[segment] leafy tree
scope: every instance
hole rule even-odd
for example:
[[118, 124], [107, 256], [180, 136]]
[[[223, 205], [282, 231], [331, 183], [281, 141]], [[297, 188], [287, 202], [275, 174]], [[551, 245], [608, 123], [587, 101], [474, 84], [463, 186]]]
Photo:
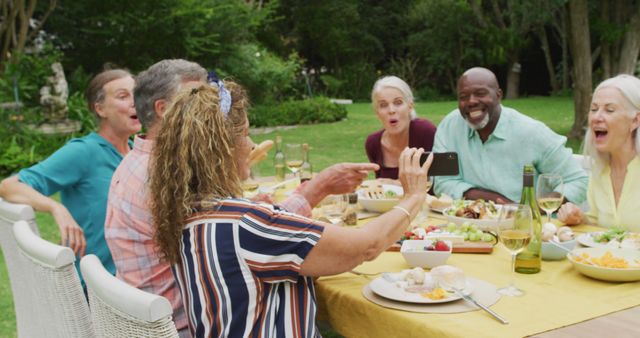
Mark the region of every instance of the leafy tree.
[[547, 12], [540, 10], [540, 5], [537, 1], [519, 0], [468, 0], [471, 7], [481, 28], [486, 32], [484, 38], [488, 43], [489, 50], [488, 57], [496, 63], [507, 65], [507, 79], [506, 98], [517, 98], [519, 94], [519, 86], [521, 69], [520, 58], [520, 53], [528, 46], [530, 34], [550, 21], [551, 17]]
[[457, 79], [464, 70], [470, 66], [480, 64], [483, 59], [482, 45], [478, 44], [478, 37], [482, 35], [477, 26], [460, 23], [475, 21], [470, 7], [465, 1], [433, 0], [420, 0], [415, 2], [408, 17], [411, 24], [411, 33], [408, 37], [408, 47], [411, 55], [419, 60], [419, 78], [412, 84], [415, 88], [427, 85], [437, 88], [447, 88], [450, 94], [455, 94]]
[[15, 62], [18, 55], [23, 52], [28, 43], [35, 38], [50, 15], [55, 9], [57, 2], [56, 0], [49, 0], [46, 5], [42, 4], [38, 6], [38, 0], [11, 1], [4, 0], [0, 2], [0, 72], [4, 69], [6, 62], [10, 60]]
[[622, 1], [603, 0], [592, 6], [593, 12], [591, 30], [595, 37], [594, 42], [600, 43], [595, 50], [595, 55], [600, 57], [600, 62], [602, 69], [602, 77], [605, 79], [620, 73], [634, 74], [640, 48], [640, 1], [629, 0]]
[[[296, 57], [281, 59], [276, 55], [270, 54], [256, 42], [256, 33], [261, 26], [268, 25], [272, 19], [272, 9], [278, 2], [253, 4], [238, 0], [114, 0], [110, 2], [99, 0], [68, 1], [60, 5], [59, 12], [48, 24], [48, 28], [59, 36], [57, 43], [64, 49], [66, 70], [81, 67], [91, 73], [97, 73], [107, 65], [113, 65], [129, 68], [133, 71], [139, 71], [162, 59], [171, 58], [185, 58], [199, 63], [206, 68], [217, 69], [222, 73], [231, 75], [242, 82], [249, 89], [251, 96], [258, 101], [279, 96], [289, 91], [298, 65]], [[250, 48], [253, 55], [259, 51], [266, 57], [257, 59], [247, 53]], [[241, 64], [240, 59], [247, 63]]]

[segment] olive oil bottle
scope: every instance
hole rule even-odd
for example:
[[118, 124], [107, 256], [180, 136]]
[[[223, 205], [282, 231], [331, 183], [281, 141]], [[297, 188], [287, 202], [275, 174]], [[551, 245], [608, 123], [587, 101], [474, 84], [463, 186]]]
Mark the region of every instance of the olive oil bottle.
[[532, 213], [532, 218], [533, 236], [527, 247], [520, 253], [516, 256], [515, 271], [519, 273], [532, 274], [540, 272], [541, 268], [541, 231], [542, 227], [540, 211], [537, 204], [534, 183], [534, 169], [533, 165], [529, 164], [524, 166], [523, 175], [523, 187], [520, 204], [529, 205]]

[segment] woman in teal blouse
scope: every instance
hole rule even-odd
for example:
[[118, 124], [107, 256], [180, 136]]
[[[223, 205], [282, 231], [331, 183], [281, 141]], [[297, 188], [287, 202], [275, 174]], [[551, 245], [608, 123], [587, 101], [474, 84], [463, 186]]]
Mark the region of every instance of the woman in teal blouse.
[[[99, 120], [99, 130], [80, 138], [73, 139], [45, 160], [29, 168], [21, 170], [17, 175], [7, 178], [0, 183], [0, 196], [10, 202], [28, 204], [37, 210], [51, 213], [60, 230], [62, 244], [71, 248], [79, 256], [89, 253], [96, 254], [111, 272], [115, 274], [115, 267], [104, 238], [104, 225], [107, 199], [111, 178], [116, 167], [131, 148], [129, 137], [140, 130], [141, 126], [136, 116], [133, 98], [134, 80], [130, 73], [124, 70], [116, 69], [102, 72], [92, 79], [86, 91], [86, 96], [89, 108], [96, 114]], [[48, 196], [60, 191], [61, 204]]]

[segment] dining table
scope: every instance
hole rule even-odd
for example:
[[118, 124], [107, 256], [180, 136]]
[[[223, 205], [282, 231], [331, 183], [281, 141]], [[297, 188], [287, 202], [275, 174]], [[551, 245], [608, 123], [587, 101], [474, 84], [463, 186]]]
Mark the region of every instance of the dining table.
[[[515, 274], [515, 284], [527, 293], [520, 297], [499, 296], [494, 289], [508, 285], [511, 280], [511, 254], [500, 244], [496, 244], [491, 253], [453, 253], [445, 264], [462, 269], [466, 277], [482, 282], [486, 286], [492, 287], [496, 297], [488, 307], [507, 320], [509, 324], [503, 324], [485, 312], [461, 299], [456, 301], [467, 307], [463, 312], [444, 313], [438, 309], [445, 304], [418, 304], [411, 309], [400, 309], [396, 306], [386, 306], [372, 300], [369, 284], [386, 272], [397, 272], [411, 268], [397, 250], [386, 251], [371, 261], [363, 263], [350, 272], [318, 278], [315, 283], [319, 321], [330, 326], [343, 337], [542, 337], [546, 338], [569, 337], [640, 337], [640, 282], [610, 282], [593, 279], [579, 273], [568, 259], [556, 261], [542, 261], [541, 272], [533, 274]], [[447, 224], [447, 218], [441, 214], [430, 212], [424, 226]], [[602, 228], [589, 225], [579, 225], [572, 228], [576, 234], [602, 230]], [[359, 220], [357, 227], [365, 225], [371, 218]], [[471, 297], [479, 296], [473, 290]]]

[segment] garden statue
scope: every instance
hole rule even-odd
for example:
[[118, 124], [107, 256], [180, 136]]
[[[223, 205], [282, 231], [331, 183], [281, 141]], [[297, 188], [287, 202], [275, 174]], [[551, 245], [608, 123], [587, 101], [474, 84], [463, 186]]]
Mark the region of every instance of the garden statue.
[[51, 65], [54, 75], [47, 78], [47, 84], [40, 89], [40, 102], [44, 109], [44, 118], [45, 122], [57, 122], [66, 120], [68, 109], [67, 105], [68, 93], [68, 87], [62, 66], [59, 62], [56, 62]]

